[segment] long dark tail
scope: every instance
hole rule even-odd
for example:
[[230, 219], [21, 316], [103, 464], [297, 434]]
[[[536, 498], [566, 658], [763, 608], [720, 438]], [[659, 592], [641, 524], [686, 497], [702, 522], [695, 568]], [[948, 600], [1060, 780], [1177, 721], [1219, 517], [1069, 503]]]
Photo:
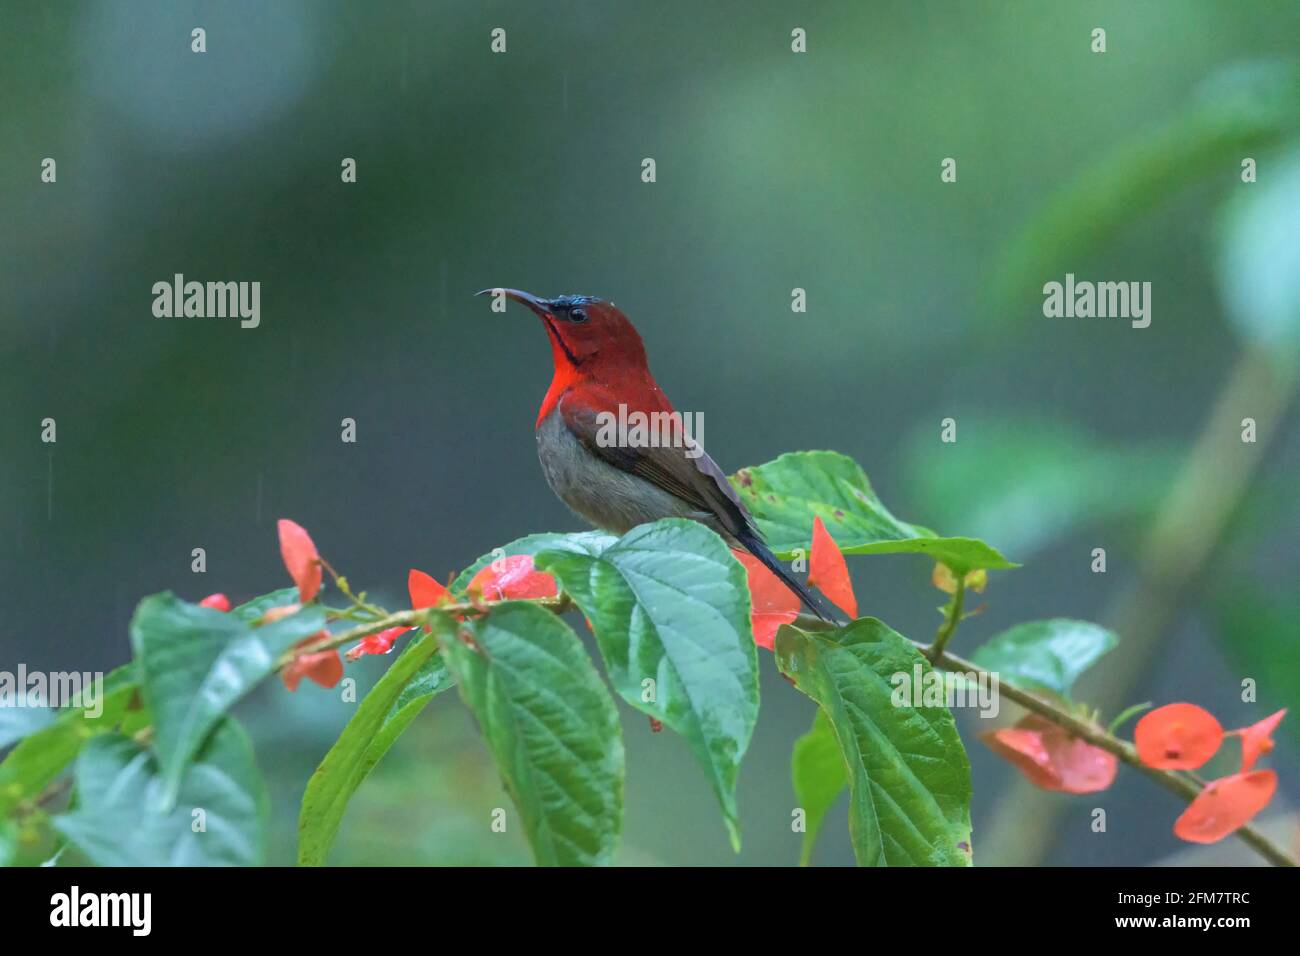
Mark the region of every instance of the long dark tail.
[[838, 624], [837, 615], [828, 603], [794, 578], [758, 535], [747, 530], [735, 535], [736, 539], [753, 555], [784, 582], [801, 600], [810, 611], [827, 624]]

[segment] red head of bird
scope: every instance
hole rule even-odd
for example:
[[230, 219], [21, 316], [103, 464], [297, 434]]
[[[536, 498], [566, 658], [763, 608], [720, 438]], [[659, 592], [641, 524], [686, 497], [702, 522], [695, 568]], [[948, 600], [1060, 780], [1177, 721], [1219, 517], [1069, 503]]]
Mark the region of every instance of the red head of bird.
[[548, 300], [516, 289], [489, 289], [477, 294], [499, 294], [526, 306], [540, 318], [551, 342], [554, 378], [537, 416], [539, 424], [553, 409], [564, 392], [580, 387], [591, 405], [600, 405], [602, 396], [613, 393], [631, 408], [643, 411], [672, 410], [649, 371], [642, 338], [626, 315], [611, 303], [592, 296], [565, 295]]

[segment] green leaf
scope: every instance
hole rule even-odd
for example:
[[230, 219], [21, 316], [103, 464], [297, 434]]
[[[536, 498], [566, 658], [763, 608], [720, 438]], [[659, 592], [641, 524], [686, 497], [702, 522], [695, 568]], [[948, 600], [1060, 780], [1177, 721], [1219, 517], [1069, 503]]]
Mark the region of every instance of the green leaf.
[[[61, 678], [51, 677], [47, 683], [43, 681], [35, 694], [26, 684], [19, 686], [13, 675], [1, 675], [9, 680], [0, 680], [0, 750], [54, 724], [63, 715], [97, 710], [97, 695], [119, 687], [125, 682], [134, 683], [134, 674], [129, 665], [114, 672], [100, 684], [96, 684], [93, 673], [65, 675]], [[50, 694], [59, 699], [59, 708], [46, 706]]]
[[54, 819], [54, 827], [98, 866], [180, 866], [259, 865], [263, 860], [269, 799], [254, 762], [252, 747], [242, 728], [229, 718], [220, 721], [185, 771], [174, 806], [168, 811], [157, 810], [167, 785], [153, 752], [120, 734], [102, 735], [86, 745], [75, 767], [77, 805], [74, 811]]
[[978, 649], [971, 660], [985, 670], [997, 672], [1000, 679], [1025, 688], [1047, 690], [1068, 698], [1074, 681], [1089, 667], [1119, 643], [1114, 633], [1093, 623], [1068, 619], [1052, 619], [1022, 623], [1000, 634]]
[[560, 533], [544, 532], [523, 537], [480, 557], [457, 576], [450, 588], [453, 593], [462, 594], [476, 574], [495, 559], [519, 555], [535, 556], [539, 551], [574, 551], [580, 553], [593, 553], [617, 540], [614, 536], [601, 532]]
[[960, 575], [979, 569], [1001, 569], [1017, 567], [992, 547], [978, 539], [938, 537], [930, 530], [895, 519], [875, 495], [863, 470], [851, 459], [833, 451], [790, 452], [766, 464], [743, 469], [730, 479], [774, 551], [783, 559], [810, 547], [814, 518], [819, 516], [844, 554], [921, 553], [941, 562]]
[[[60, 710], [52, 723], [21, 740], [0, 764], [0, 816], [7, 815], [22, 802], [37, 798], [76, 757], [83, 744], [95, 736], [113, 730], [126, 716], [138, 689], [134, 664], [130, 664], [116, 669], [105, 676], [102, 694], [103, 705], [85, 709], [65, 708]], [[101, 711], [92, 717], [93, 710]]]
[[970, 766], [950, 712], [943, 706], [913, 706], [911, 696], [894, 692], [900, 674], [912, 681], [919, 668], [924, 682], [930, 665], [911, 643], [878, 620], [866, 617], [836, 631], [807, 633], [786, 624], [777, 632], [776, 651], [778, 666], [801, 690], [819, 703], [830, 721], [847, 767], [850, 792], [850, 834], [859, 865], [970, 865]]
[[299, 823], [299, 865], [316, 866], [324, 864], [352, 794], [415, 717], [436, 694], [452, 686], [451, 676], [438, 653], [436, 640], [430, 635], [422, 634], [408, 646], [363, 699], [356, 712], [308, 782], [302, 802]]
[[50, 707], [35, 705], [23, 705], [0, 703], [0, 749], [3, 749], [52, 724], [56, 718], [56, 711]]
[[17, 824], [9, 820], [0, 818], [0, 867], [7, 867], [12, 865], [17, 858], [18, 853], [19, 831]]
[[612, 859], [621, 825], [623, 801], [624, 751], [616, 708], [575, 634], [557, 616], [528, 602], [503, 602], [474, 622], [457, 626], [445, 618], [438, 631], [444, 657], [458, 680], [461, 696], [474, 714], [520, 816], [536, 860], [541, 865], [607, 865]]
[[412, 716], [420, 710], [435, 696], [454, 686], [454, 679], [440, 655], [434, 654], [421, 665], [402, 689], [385, 719], [385, 727], [399, 718], [413, 704], [420, 704]]
[[847, 769], [831, 724], [824, 710], [818, 709], [812, 728], [796, 742], [793, 749], [791, 765], [793, 786], [798, 806], [805, 812], [805, 830], [803, 834], [800, 857], [800, 866], [809, 865], [819, 831], [826, 815], [848, 783]]
[[708, 773], [722, 808], [733, 846], [739, 848], [735, 787], [740, 762], [751, 738], [759, 707], [757, 657], [749, 622], [750, 607], [746, 573], [719, 536], [695, 521], [665, 519], [635, 528], [607, 547], [593, 546], [588, 553], [545, 551], [536, 554], [537, 567], [553, 575], [589, 619], [613, 686], [629, 704], [659, 720], [683, 736]]
[[176, 796], [186, 764], [224, 713], [256, 684], [273, 672], [278, 657], [295, 643], [323, 629], [326, 615], [320, 606], [309, 606], [282, 620], [256, 628], [237, 616], [181, 601], [169, 592], [147, 597], [137, 608], [130, 629], [145, 702], [155, 719], [154, 745], [161, 763], [165, 785], [160, 794], [167, 810]]
[[299, 592], [296, 586], [292, 586], [274, 591], [232, 608], [229, 614], [234, 616], [251, 626], [258, 624], [262, 619], [267, 611], [276, 607], [282, 607], [299, 603]]

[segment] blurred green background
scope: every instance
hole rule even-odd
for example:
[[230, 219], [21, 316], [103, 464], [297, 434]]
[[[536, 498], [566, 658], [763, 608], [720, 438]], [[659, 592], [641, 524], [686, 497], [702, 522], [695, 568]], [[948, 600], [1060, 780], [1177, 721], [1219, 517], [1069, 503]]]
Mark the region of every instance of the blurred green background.
[[[1300, 292], [1300, 101], [1295, 85], [1300, 9], [1294, 2], [1129, 2], [523, 3], [0, 3], [0, 668], [106, 670], [128, 658], [127, 622], [140, 596], [167, 588], [191, 599], [222, 590], [238, 601], [285, 584], [273, 527], [281, 515], [306, 525], [327, 558], [389, 607], [403, 606], [408, 567], [441, 577], [526, 532], [580, 528], [544, 485], [531, 429], [551, 372], [544, 332], [522, 309], [494, 316], [472, 292], [492, 285], [610, 297], [639, 324], [657, 377], [680, 409], [705, 412], [709, 452], [729, 471], [794, 449], [833, 448], [857, 458], [895, 514], [950, 534], [981, 535], [1026, 566], [992, 575], [985, 612], [958, 631], [959, 654], [1020, 620], [1070, 615], [1116, 626], [1124, 643], [1079, 688], [1112, 715], [1131, 701], [1193, 699], [1237, 727], [1296, 701], [1300, 431], [1292, 403]], [[706, 782], [683, 743], [623, 707], [629, 764], [623, 863], [771, 865], [798, 860], [788, 753], [814, 713], [763, 654], [763, 712], [739, 785], [745, 850], [734, 857]], [[351, 864], [513, 864], [529, 860], [520, 834], [491, 834], [490, 811], [508, 799], [455, 694], [428, 708], [354, 799], [331, 860]], [[978, 742], [979, 718], [959, 715], [974, 769], [974, 852], [978, 863], [1137, 864], [1187, 860], [1253, 862], [1235, 842], [1193, 850], [1170, 833], [1180, 802], [1129, 771], [1102, 796], [1036, 795]], [[276, 682], [240, 706], [275, 794], [274, 861], [293, 861], [297, 804], [308, 776], [355, 706], [311, 684], [290, 696]], [[850, 559], [862, 610], [921, 640], [939, 623], [925, 560], [899, 556]], [[1153, 322], [1043, 318], [1041, 285], [1070, 271], [1084, 279], [1152, 282]], [[152, 317], [152, 284], [179, 272], [191, 279], [261, 281], [262, 323]], [[1298, 713], [1272, 759], [1283, 781], [1264, 828], [1294, 847]], [[842, 808], [828, 819], [815, 861], [852, 863]], [[348, 669], [365, 686], [392, 660], [370, 658]], [[508, 53], [489, 52], [492, 28], [507, 29]], [[57, 159], [58, 183], [40, 183], [42, 158]], [[192, 548], [207, 549], [207, 574], [190, 573]], [[44, 417], [57, 419], [58, 444], [40, 443]], [[1091, 832], [1092, 807], [1108, 809], [1107, 833]], [[1245, 416], [1258, 419], [1258, 443], [1239, 440]], [[939, 442], [944, 417], [957, 419], [957, 444]], [[1258, 183], [1240, 181], [1244, 156], [1258, 160]], [[357, 420], [357, 444], [339, 441], [343, 417]], [[1090, 572], [1094, 547], [1107, 548], [1108, 573]], [[790, 52], [792, 28], [807, 30], [808, 53]], [[358, 182], [340, 182], [342, 158], [357, 159]], [[957, 159], [958, 182], [939, 182], [944, 157]], [[1107, 29], [1107, 53], [1090, 52], [1092, 28]], [[190, 52], [193, 27], [207, 29], [207, 53]], [[790, 312], [794, 287], [807, 289], [808, 313]], [[1244, 677], [1258, 682], [1258, 704], [1240, 701]], [[657, 183], [640, 181], [642, 158], [657, 160]]]

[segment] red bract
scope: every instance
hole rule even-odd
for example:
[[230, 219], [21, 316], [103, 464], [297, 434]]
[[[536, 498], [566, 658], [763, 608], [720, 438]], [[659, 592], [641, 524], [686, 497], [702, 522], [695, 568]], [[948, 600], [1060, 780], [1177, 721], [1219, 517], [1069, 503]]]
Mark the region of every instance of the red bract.
[[291, 520], [280, 519], [277, 525], [282, 559], [291, 577], [298, 587], [301, 601], [307, 603], [314, 599], [319, 592], [321, 583], [321, 566], [318, 552], [306, 530]]
[[[323, 651], [299, 656], [294, 659], [281, 670], [281, 678], [289, 691], [296, 691], [303, 676], [326, 688], [333, 688], [343, 677], [343, 663], [336, 649]], [[294, 647], [303, 647], [329, 635], [325, 631], [321, 631], [297, 643]]]
[[1271, 735], [1287, 712], [1284, 708], [1250, 726], [1231, 732], [1242, 736], [1242, 772], [1251, 770], [1258, 758], [1272, 750], [1274, 745]]
[[[408, 590], [412, 609], [435, 607], [453, 600], [452, 596], [448, 589], [427, 573], [411, 568], [408, 573]], [[394, 627], [364, 638], [347, 652], [348, 661], [354, 661], [364, 654], [385, 654], [390, 652], [397, 637], [409, 631], [411, 627]], [[432, 627], [425, 625], [425, 631], [430, 632]]]
[[1277, 782], [1276, 773], [1270, 769], [1227, 776], [1211, 782], [1192, 802], [1174, 824], [1173, 832], [1181, 839], [1196, 843], [1213, 843], [1228, 835], [1246, 823], [1268, 804], [1276, 790]]
[[411, 629], [410, 627], [399, 626], [389, 628], [361, 639], [359, 643], [347, 651], [346, 656], [349, 661], [354, 661], [367, 654], [386, 654], [391, 652], [396, 639]]
[[204, 598], [198, 602], [199, 606], [210, 608], [222, 612], [229, 612], [232, 606], [228, 597], [222, 593], [214, 593]]
[[487, 601], [556, 597], [560, 591], [554, 578], [548, 574], [535, 570], [533, 558], [529, 555], [514, 555], [497, 559], [480, 569], [470, 581], [467, 591], [473, 594], [482, 595]]
[[1217, 751], [1222, 742], [1224, 731], [1215, 717], [1204, 709], [1189, 703], [1180, 702], [1161, 707], [1146, 714], [1139, 720], [1135, 728], [1134, 739], [1139, 758], [1148, 766], [1160, 769], [1196, 769], [1205, 764]]
[[1071, 735], [1064, 729], [1032, 714], [1021, 720], [1016, 726], [985, 733], [980, 735], [988, 746], [1019, 769], [1031, 782], [1042, 789], [1075, 793], [1089, 793], [1104, 790], [1114, 781], [1118, 768], [1118, 757]]
[[[332, 649], [296, 657], [281, 669], [280, 675], [288, 690], [295, 691], [304, 676], [326, 688], [335, 686], [343, 675], [343, 666], [337, 650]], [[301, 604], [289, 604], [269, 608], [263, 615], [259, 623], [263, 625], [270, 624], [290, 616], [301, 610]], [[294, 647], [301, 648], [329, 636], [328, 631], [322, 630], [297, 642]]]
[[431, 576], [416, 569], [410, 569], [408, 576], [408, 588], [412, 609], [418, 609], [432, 607], [451, 600], [451, 595], [447, 588], [441, 584]]
[[844, 557], [819, 516], [815, 518], [809, 564], [808, 585], [817, 587], [851, 619], [857, 619], [858, 607]]
[[755, 643], [759, 646], [770, 650], [774, 648], [775, 633], [782, 624], [792, 623], [796, 619], [800, 605], [800, 599], [772, 572], [765, 567], [758, 559], [743, 551], [733, 550], [734, 557], [745, 567], [751, 599], [751, 627]]
[[[408, 576], [408, 591], [412, 609], [436, 607], [454, 600], [449, 590], [430, 575], [416, 569], [410, 569]], [[423, 630], [429, 634], [432, 630], [430, 625], [426, 624]]]

